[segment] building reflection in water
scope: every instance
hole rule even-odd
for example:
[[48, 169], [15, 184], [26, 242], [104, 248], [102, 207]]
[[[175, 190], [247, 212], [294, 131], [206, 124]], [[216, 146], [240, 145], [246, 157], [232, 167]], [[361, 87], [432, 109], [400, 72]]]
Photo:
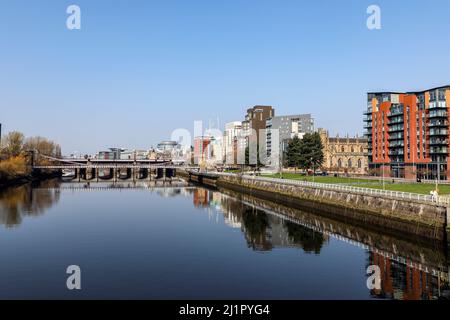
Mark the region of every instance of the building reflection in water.
[[[304, 252], [319, 255], [323, 247], [327, 245], [331, 236], [342, 240], [346, 237], [338, 236], [345, 233], [352, 242], [362, 244], [367, 253], [366, 267], [370, 265], [376, 265], [380, 267], [381, 275], [381, 289], [367, 292], [374, 298], [401, 299], [407, 300], [430, 299], [441, 297], [450, 298], [448, 275], [448, 269], [440, 271], [441, 262], [440, 253], [426, 247], [417, 247], [409, 242], [392, 239], [387, 236], [359, 228], [355, 229], [350, 225], [332, 221], [323, 217], [318, 217], [306, 224], [306, 216], [295, 220], [289, 219], [288, 211], [296, 209], [289, 208], [268, 210], [260, 205], [264, 203], [268, 206], [269, 202], [257, 200], [258, 208], [243, 199], [220, 192], [201, 188], [186, 188], [177, 186], [174, 188], [163, 188], [154, 190], [159, 196], [166, 197], [184, 196], [192, 197], [194, 206], [207, 211], [211, 220], [220, 223], [222, 215], [225, 224], [232, 228], [240, 229], [245, 237], [248, 247], [256, 251], [265, 252], [278, 248], [292, 247], [300, 249]], [[21, 186], [0, 191], [0, 225], [10, 228], [20, 225], [25, 217], [42, 215], [49, 208], [60, 200], [59, 181], [48, 181], [42, 183], [36, 188], [30, 185]], [[414, 259], [408, 259], [393, 255], [386, 251], [393, 243], [401, 249], [401, 255], [417, 257]], [[331, 226], [332, 233], [326, 229], [315, 229], [310, 226]], [[335, 234], [338, 228], [346, 231]], [[377, 243], [375, 248], [372, 242]]]
[[[293, 247], [301, 249], [307, 253], [320, 254], [321, 250], [329, 241], [329, 235], [283, 219], [247, 204], [240, 200], [216, 191], [199, 188], [193, 190], [193, 202], [196, 207], [207, 209], [209, 214], [223, 214], [225, 224], [233, 228], [240, 228], [244, 234], [248, 247], [256, 251], [268, 251], [278, 247]], [[380, 267], [381, 273], [381, 290], [370, 290], [370, 295], [374, 298], [410, 300], [433, 299], [445, 297], [450, 298], [448, 278], [441, 280], [442, 273], [436, 274], [431, 270], [423, 269], [417, 265], [407, 260], [401, 262], [376, 252], [367, 250], [367, 266], [376, 265]]]
[[33, 188], [32, 184], [23, 185], [18, 187], [10, 188], [0, 191], [0, 225], [3, 225], [8, 228], [14, 227], [20, 225], [24, 217], [29, 216], [37, 216], [42, 214], [49, 208], [59, 200], [60, 192], [56, 187], [59, 183], [53, 180], [49, 180], [40, 184], [38, 189]]
[[241, 201], [225, 195], [219, 192], [201, 188], [193, 190], [193, 202], [196, 207], [203, 208], [214, 208], [217, 210], [209, 210], [209, 214], [219, 213], [223, 214], [225, 223], [229, 226], [235, 228], [240, 228], [243, 232], [249, 248], [251, 248], [256, 251], [268, 251], [278, 247], [296, 247], [302, 249], [308, 253], [319, 254], [324, 244], [328, 243], [329, 237], [323, 234], [294, 223], [287, 221], [275, 216], [268, 214], [264, 211], [245, 204]]
[[429, 271], [417, 268], [408, 262], [404, 263], [399, 262], [390, 258], [374, 252], [369, 252], [368, 265], [376, 265], [380, 268], [381, 276], [381, 289], [375, 289], [371, 290], [371, 296], [379, 298], [410, 300], [425, 300], [434, 299], [438, 297], [450, 297], [450, 292], [448, 283], [443, 283], [438, 275], [433, 276]]

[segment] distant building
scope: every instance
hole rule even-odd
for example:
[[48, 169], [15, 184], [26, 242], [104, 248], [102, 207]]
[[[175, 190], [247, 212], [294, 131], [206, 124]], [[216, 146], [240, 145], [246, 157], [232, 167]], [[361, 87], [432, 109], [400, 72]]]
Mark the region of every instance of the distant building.
[[207, 136], [200, 136], [194, 138], [194, 164], [205, 165], [206, 161], [210, 159], [211, 150], [210, 146], [211, 142], [211, 137]]
[[211, 166], [218, 165], [222, 165], [224, 161], [223, 139], [223, 137], [211, 137], [210, 151], [209, 158], [209, 163]]
[[162, 141], [157, 145], [156, 150], [158, 152], [163, 153], [167, 152], [171, 153], [173, 151], [178, 147], [178, 143], [175, 141]]
[[102, 151], [98, 152], [97, 157], [98, 159], [109, 160], [116, 160], [121, 159], [121, 153], [125, 151], [125, 149], [119, 148], [108, 148], [110, 149], [106, 151]]
[[368, 159], [370, 172], [377, 175], [381, 175], [404, 178], [414, 179], [418, 177], [432, 179], [446, 180], [450, 179], [449, 130], [450, 85], [420, 91], [403, 93], [395, 92], [370, 92], [367, 96], [367, 109], [365, 113], [365, 127], [369, 145]]
[[157, 153], [159, 157], [171, 158], [173, 161], [180, 162], [180, 161], [185, 162], [186, 160], [186, 156], [187, 150], [182, 145], [175, 141], [162, 141], [157, 145], [156, 149], [156, 153]]
[[[300, 114], [298, 115], [291, 115], [271, 117], [266, 120], [266, 146], [267, 156], [272, 166], [277, 167], [279, 166], [279, 157], [282, 150], [286, 151], [289, 141], [296, 136], [301, 139], [305, 133], [314, 133], [314, 121], [311, 114]], [[279, 148], [277, 153], [273, 152], [274, 143], [279, 143]], [[278, 133], [277, 137], [274, 135]]]
[[322, 141], [324, 156], [324, 162], [322, 166], [322, 170], [333, 173], [347, 173], [363, 175], [364, 174], [368, 174], [368, 157], [367, 159], [368, 146], [367, 139], [363, 137], [348, 137], [340, 138], [339, 136], [333, 137], [329, 137], [328, 131], [324, 129], [319, 129], [318, 131]]
[[120, 153], [120, 159], [125, 160], [144, 160], [149, 159], [149, 155], [150, 151], [142, 150], [125, 150]]
[[[242, 123], [242, 128], [245, 136], [249, 136], [252, 134], [252, 130], [256, 131], [257, 137], [256, 137], [258, 145], [261, 143], [265, 148], [265, 141], [266, 137], [265, 135], [265, 131], [261, 131], [266, 129], [266, 120], [275, 116], [275, 109], [271, 106], [262, 106], [258, 105], [248, 109], [246, 114], [245, 119]], [[264, 141], [259, 141], [261, 137]], [[262, 137], [259, 136], [261, 132]]]
[[245, 148], [246, 140], [244, 136], [244, 130], [243, 132], [242, 122], [238, 121], [234, 121], [226, 124], [224, 133], [223, 142], [224, 156], [226, 164], [233, 165], [239, 164], [237, 160], [239, 150], [241, 152], [245, 152]]

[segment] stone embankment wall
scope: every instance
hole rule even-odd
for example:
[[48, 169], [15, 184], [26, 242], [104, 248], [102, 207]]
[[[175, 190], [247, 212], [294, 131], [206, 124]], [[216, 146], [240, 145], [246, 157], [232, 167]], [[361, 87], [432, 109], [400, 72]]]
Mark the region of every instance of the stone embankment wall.
[[212, 175], [192, 174], [190, 180], [208, 185], [227, 188], [236, 191], [245, 193], [301, 209], [319, 210], [343, 218], [356, 221], [360, 223], [377, 226], [412, 235], [417, 235], [428, 238], [440, 240], [447, 240], [446, 231], [449, 210], [446, 206], [414, 200], [401, 200], [393, 198], [341, 191], [331, 190], [259, 180], [235, 175], [216, 176]]

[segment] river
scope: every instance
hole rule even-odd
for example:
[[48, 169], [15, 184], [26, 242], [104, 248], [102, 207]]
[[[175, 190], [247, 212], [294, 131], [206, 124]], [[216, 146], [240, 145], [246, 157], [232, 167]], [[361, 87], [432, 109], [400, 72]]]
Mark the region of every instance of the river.
[[[206, 189], [180, 181], [135, 183], [83, 183], [49, 181], [36, 185], [27, 185], [0, 191], [0, 299], [59, 299], [269, 299], [433, 299], [449, 297], [447, 254], [440, 244], [423, 242], [418, 239], [405, 239], [398, 235], [391, 235], [347, 222], [334, 220], [332, 213], [320, 214], [296, 210], [274, 203], [225, 190]], [[81, 273], [81, 290], [68, 290], [66, 268], [71, 265], [79, 266]], [[379, 287], [367, 287], [369, 265], [379, 267], [381, 283]]]

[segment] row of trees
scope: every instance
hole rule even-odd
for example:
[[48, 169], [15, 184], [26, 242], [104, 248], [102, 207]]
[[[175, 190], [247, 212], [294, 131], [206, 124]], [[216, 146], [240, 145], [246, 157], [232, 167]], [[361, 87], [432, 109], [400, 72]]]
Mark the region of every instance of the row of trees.
[[315, 170], [321, 167], [324, 161], [323, 145], [319, 133], [311, 133], [313, 134], [306, 133], [301, 140], [296, 136], [289, 142], [285, 157], [284, 165], [293, 168], [297, 168], [307, 170], [311, 169]]
[[[52, 141], [42, 137], [30, 137], [26, 138], [23, 133], [17, 131], [13, 131], [4, 136], [1, 141], [0, 150], [0, 182], [14, 179], [30, 175], [31, 172], [29, 162], [30, 151], [36, 151], [40, 154], [55, 157], [61, 157], [61, 149], [59, 145]], [[34, 160], [39, 164], [48, 164], [47, 160], [40, 158]]]
[[3, 159], [12, 157], [16, 157], [27, 152], [32, 151], [36, 151], [41, 154], [54, 157], [61, 157], [61, 150], [60, 146], [56, 143], [52, 141], [42, 137], [31, 137], [25, 138], [24, 134], [18, 131], [14, 131], [9, 133], [3, 137], [2, 142], [0, 146], [0, 154]]

